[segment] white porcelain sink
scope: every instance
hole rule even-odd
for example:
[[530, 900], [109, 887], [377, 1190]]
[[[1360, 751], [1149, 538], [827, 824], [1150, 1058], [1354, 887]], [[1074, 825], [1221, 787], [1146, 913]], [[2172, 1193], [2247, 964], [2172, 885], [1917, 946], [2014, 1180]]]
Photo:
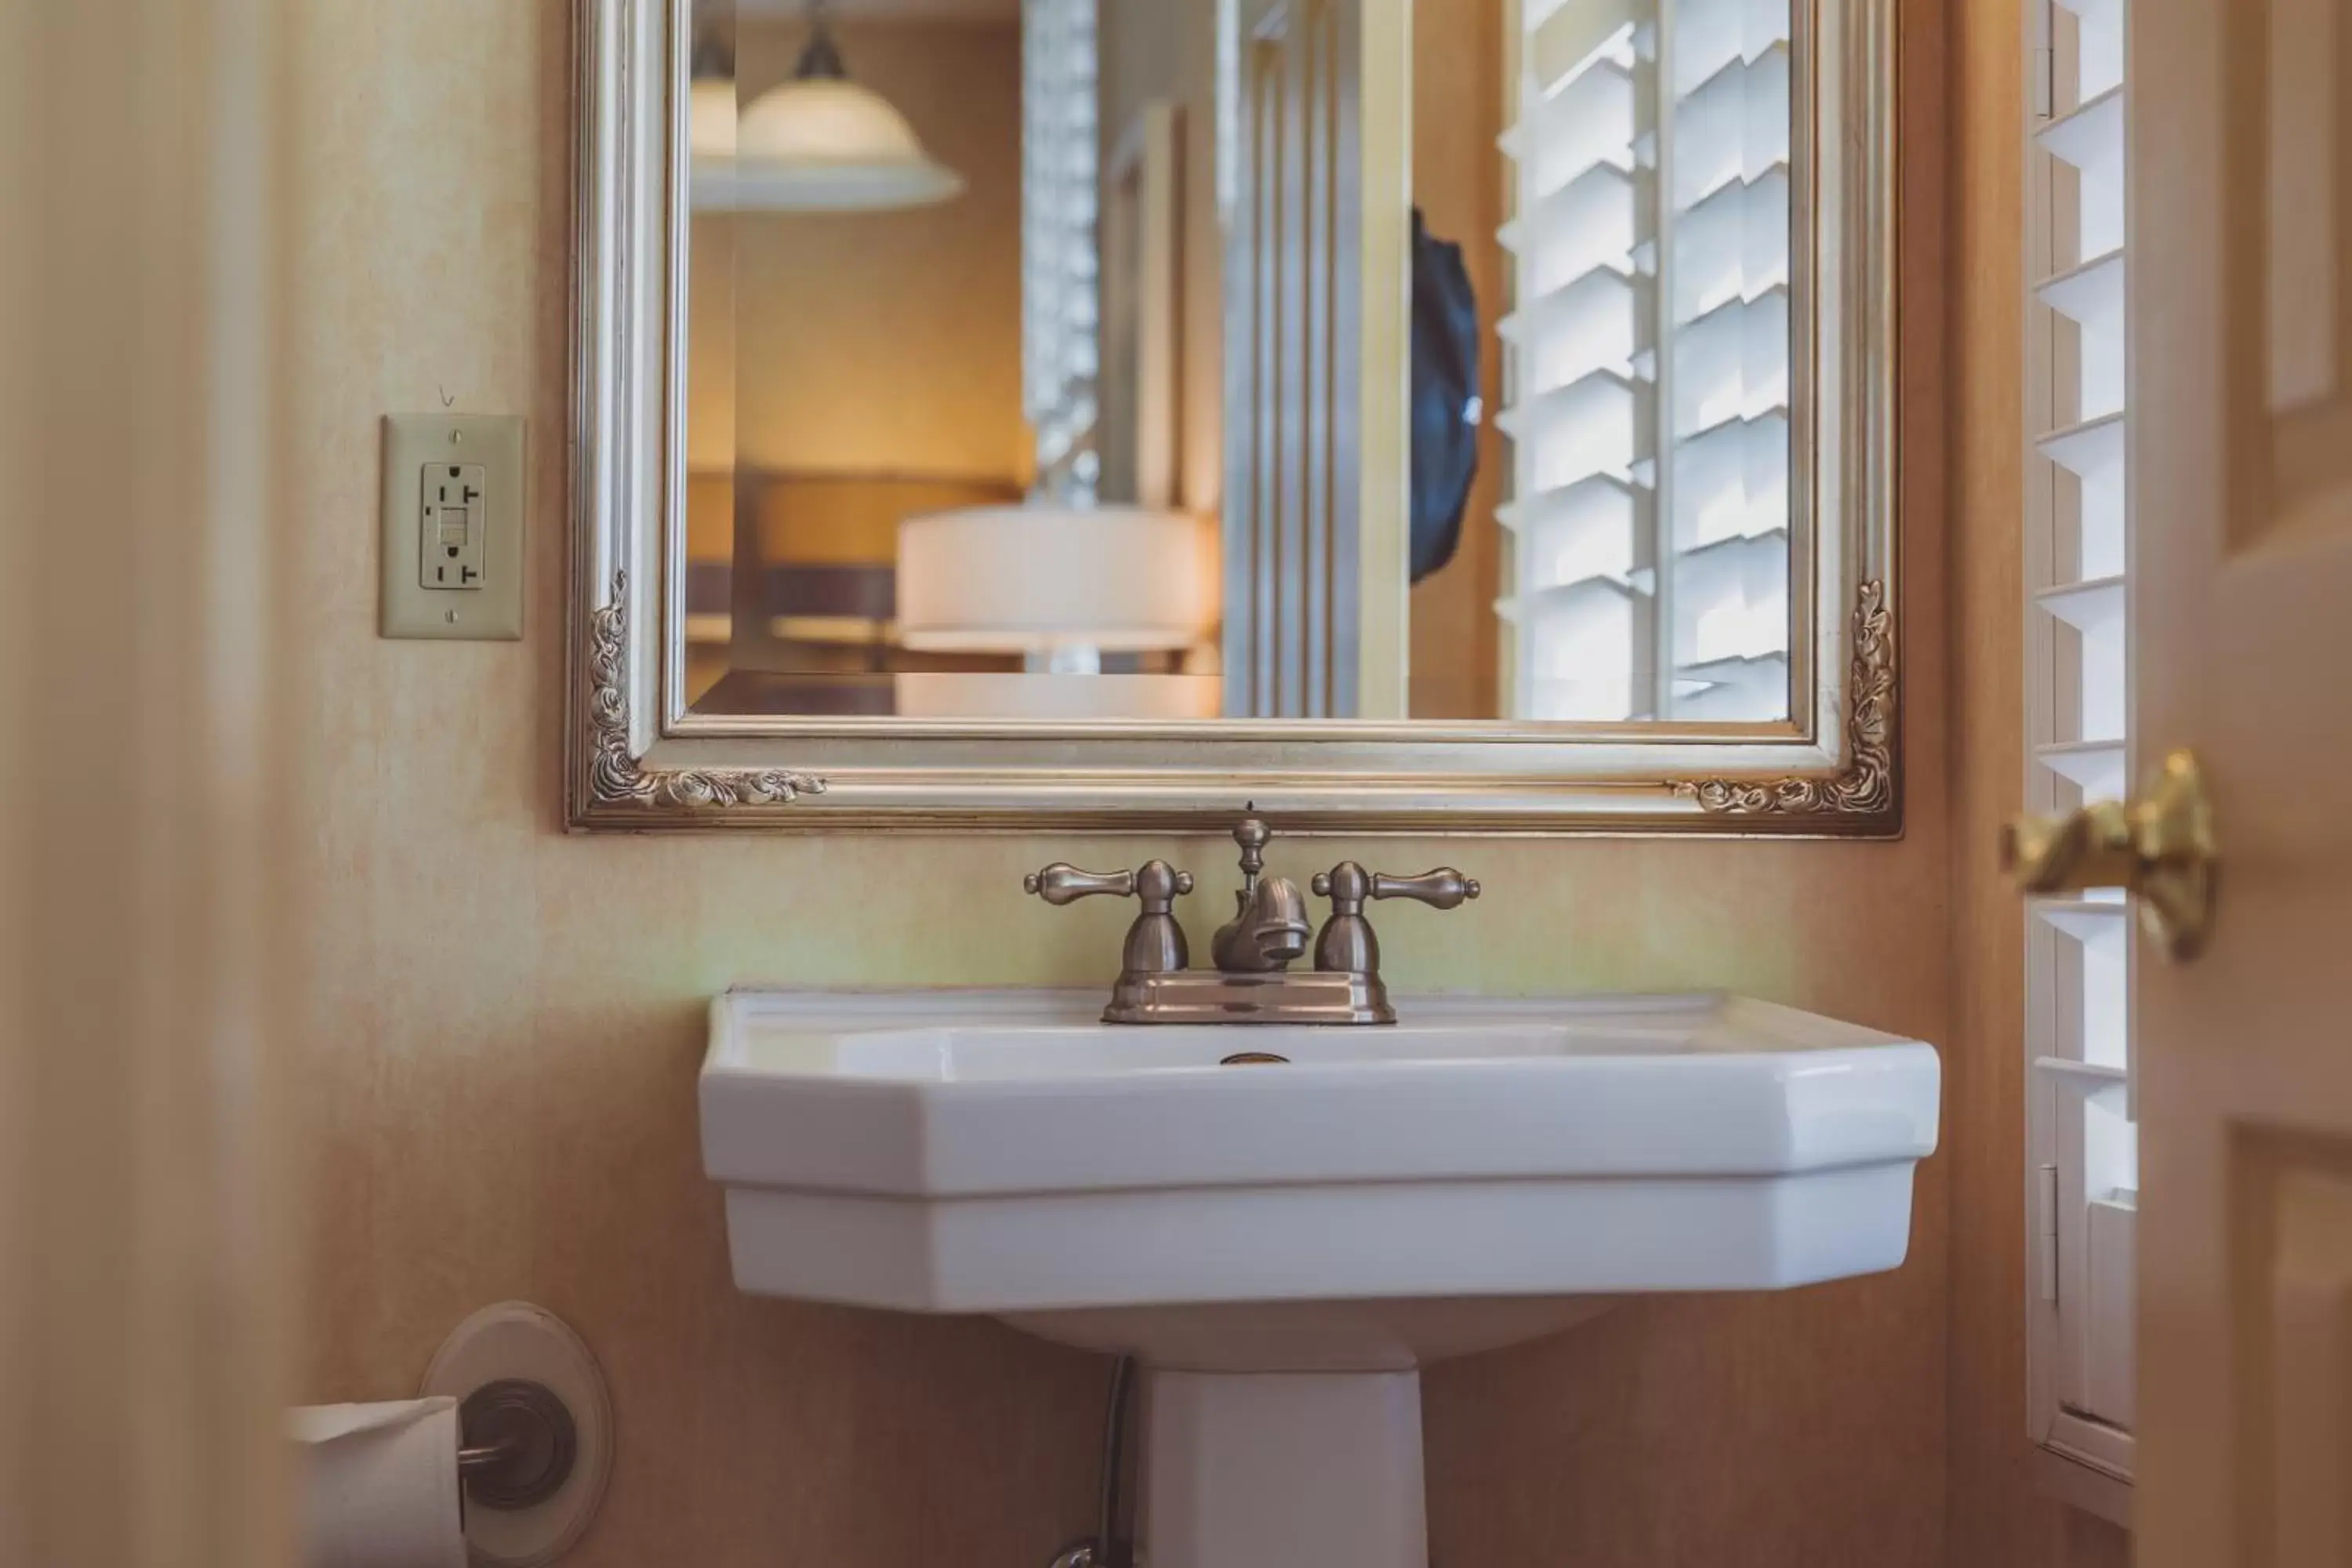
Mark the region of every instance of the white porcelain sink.
[[[1144, 1549], [1154, 1568], [1421, 1567], [1418, 1365], [1557, 1330], [1628, 1293], [1783, 1288], [1897, 1267], [1907, 1250], [1912, 1168], [1936, 1144], [1939, 1067], [1932, 1047], [1784, 1008], [1718, 995], [1486, 999], [1401, 996], [1394, 1027], [1124, 1027], [1101, 1025], [1094, 992], [735, 993], [715, 1002], [700, 1089], [705, 1170], [724, 1187], [735, 1279], [746, 1291], [927, 1312], [990, 1313], [1055, 1340], [1139, 1354], [1148, 1366]], [[1234, 1053], [1275, 1054], [1286, 1063], [1219, 1065]]]

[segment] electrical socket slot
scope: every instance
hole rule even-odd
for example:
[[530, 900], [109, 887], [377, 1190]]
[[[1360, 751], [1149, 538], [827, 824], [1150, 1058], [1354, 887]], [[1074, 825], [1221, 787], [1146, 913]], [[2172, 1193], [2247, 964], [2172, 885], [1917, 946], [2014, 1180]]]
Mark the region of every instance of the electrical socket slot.
[[486, 545], [489, 515], [487, 466], [480, 464], [427, 463], [420, 475], [421, 515], [419, 586], [432, 590], [479, 591], [484, 587], [488, 555]]

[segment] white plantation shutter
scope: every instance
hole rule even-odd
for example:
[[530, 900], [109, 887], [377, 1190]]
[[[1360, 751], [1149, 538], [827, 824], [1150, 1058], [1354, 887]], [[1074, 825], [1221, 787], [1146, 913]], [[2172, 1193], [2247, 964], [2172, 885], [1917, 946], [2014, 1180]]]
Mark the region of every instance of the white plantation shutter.
[[1511, 260], [1515, 308], [1503, 322], [1508, 393], [1500, 423], [1514, 443], [1514, 498], [1500, 513], [1513, 538], [1506, 682], [1514, 716], [1549, 719], [1773, 720], [1789, 712], [1790, 43], [1787, 0], [1525, 0], [1518, 26], [1517, 120], [1500, 143], [1513, 176], [1515, 216], [1500, 235]]
[[1099, 353], [1097, 220], [1097, 49], [1096, 0], [1023, 0], [1023, 285], [1024, 413], [1035, 434], [1038, 488], [1067, 500], [1090, 500], [1100, 468], [1095, 443]]
[[[2027, 435], [2032, 445], [2027, 499], [2027, 806], [2045, 814], [2125, 796], [2129, 784], [2127, 567], [2130, 524], [2126, 494], [2124, 0], [2034, 0], [2032, 123]], [[2034, 1439], [2070, 1463], [2069, 1494], [2119, 1518], [2134, 1457], [2132, 1268], [2137, 1218], [2137, 1153], [2132, 1084], [2130, 913], [2120, 889], [2035, 900], [2028, 921], [2026, 1043], [2031, 1083], [2028, 1174], [2037, 1222], [2031, 1270], [2030, 1415]]]

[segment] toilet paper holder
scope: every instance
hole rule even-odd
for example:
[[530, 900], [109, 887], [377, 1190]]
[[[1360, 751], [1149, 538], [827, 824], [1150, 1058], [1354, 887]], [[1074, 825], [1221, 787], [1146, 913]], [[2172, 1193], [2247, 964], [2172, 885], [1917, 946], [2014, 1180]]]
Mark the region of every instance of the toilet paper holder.
[[458, 1430], [454, 1458], [464, 1534], [472, 1568], [548, 1568], [574, 1545], [593, 1522], [606, 1488], [614, 1455], [614, 1422], [608, 1387], [585, 1342], [555, 1315], [529, 1302], [509, 1300], [482, 1308], [459, 1323], [434, 1355], [416, 1393], [454, 1400]]
[[467, 1500], [482, 1507], [505, 1511], [531, 1508], [553, 1496], [572, 1475], [577, 1458], [578, 1433], [571, 1410], [551, 1388], [531, 1379], [509, 1377], [492, 1381], [473, 1391], [458, 1405], [461, 1445], [456, 1457]]
[[306, 1563], [338, 1564], [461, 1561], [475, 1568], [551, 1568], [589, 1529], [606, 1489], [614, 1457], [614, 1421], [608, 1386], [586, 1343], [554, 1314], [528, 1302], [509, 1300], [481, 1308], [455, 1328], [432, 1357], [413, 1399], [305, 1407], [289, 1413], [289, 1436], [306, 1453], [302, 1519]]

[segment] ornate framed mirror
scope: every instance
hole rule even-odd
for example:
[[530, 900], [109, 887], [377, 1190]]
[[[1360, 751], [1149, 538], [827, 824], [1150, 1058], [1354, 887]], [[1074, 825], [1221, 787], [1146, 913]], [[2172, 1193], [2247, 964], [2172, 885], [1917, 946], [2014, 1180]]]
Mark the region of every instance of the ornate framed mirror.
[[1893, 837], [1902, 822], [1897, 604], [1895, 26], [1892, 0], [1498, 0], [1467, 79], [1492, 90], [1414, 92], [1450, 63], [1411, 58], [1411, 0], [580, 0], [568, 819], [575, 828], [1187, 829], [1250, 802], [1293, 831], [1592, 832]]

